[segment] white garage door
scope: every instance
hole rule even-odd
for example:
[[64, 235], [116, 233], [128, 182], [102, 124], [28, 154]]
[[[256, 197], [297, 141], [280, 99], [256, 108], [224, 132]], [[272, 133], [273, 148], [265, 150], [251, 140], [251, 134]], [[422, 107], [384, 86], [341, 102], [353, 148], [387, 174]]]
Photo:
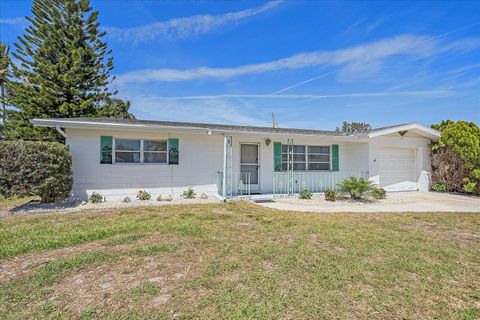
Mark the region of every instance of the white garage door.
[[416, 149], [398, 148], [381, 148], [379, 156], [379, 165], [380, 185], [388, 191], [402, 191], [417, 190], [418, 188], [417, 184], [416, 163]]

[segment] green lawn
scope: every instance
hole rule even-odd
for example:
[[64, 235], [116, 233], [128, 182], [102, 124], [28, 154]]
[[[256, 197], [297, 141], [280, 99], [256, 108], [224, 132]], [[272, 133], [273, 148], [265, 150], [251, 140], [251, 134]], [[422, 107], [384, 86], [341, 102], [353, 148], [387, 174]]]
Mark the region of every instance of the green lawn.
[[175, 319], [207, 318], [258, 319], [417, 319], [421, 318], [454, 319], [480, 319], [480, 215], [460, 213], [446, 214], [341, 214], [312, 214], [274, 211], [247, 202], [203, 205], [182, 205], [97, 211], [85, 211], [78, 213], [6, 217], [0, 218], [0, 318], [49, 318], [53, 319], [76, 318], [142, 319], [146, 318]]
[[13, 197], [5, 198], [0, 195], [0, 210], [4, 210], [13, 208], [13, 207], [21, 205], [30, 202], [28, 201], [39, 200], [40, 198], [35, 196], [29, 197], [23, 197], [19, 198], [17, 197]]

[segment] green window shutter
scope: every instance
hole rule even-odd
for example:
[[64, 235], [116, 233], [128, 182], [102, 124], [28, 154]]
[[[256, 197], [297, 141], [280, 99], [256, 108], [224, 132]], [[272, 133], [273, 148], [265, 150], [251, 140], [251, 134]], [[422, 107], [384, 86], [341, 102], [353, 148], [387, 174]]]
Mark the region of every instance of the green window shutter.
[[175, 138], [171, 138], [169, 139], [168, 140], [168, 148], [169, 160], [169, 164], [179, 165], [179, 139]]
[[331, 150], [332, 148], [332, 171], [339, 171], [339, 148], [338, 144], [333, 144]]
[[100, 163], [103, 164], [112, 164], [112, 153], [113, 137], [111, 136], [101, 136], [100, 141]]
[[280, 142], [274, 142], [274, 171], [277, 172], [282, 170], [282, 143]]

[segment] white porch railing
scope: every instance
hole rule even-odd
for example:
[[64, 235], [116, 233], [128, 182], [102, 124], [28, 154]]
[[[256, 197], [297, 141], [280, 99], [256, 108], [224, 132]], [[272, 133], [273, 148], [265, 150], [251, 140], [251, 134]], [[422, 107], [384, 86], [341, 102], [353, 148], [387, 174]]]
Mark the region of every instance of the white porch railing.
[[284, 195], [288, 194], [289, 186], [289, 179], [292, 179], [293, 187], [293, 193], [298, 193], [303, 190], [304, 187], [307, 187], [309, 191], [315, 193], [324, 191], [328, 189], [337, 190], [337, 184], [346, 178], [353, 176], [358, 178], [362, 177], [367, 180], [368, 178], [368, 172], [364, 171], [350, 171], [328, 172], [311, 172], [293, 172], [293, 178], [289, 177], [288, 172], [274, 172], [273, 179], [273, 193], [276, 195]]
[[242, 196], [246, 196], [250, 195], [251, 191], [251, 186], [250, 173], [232, 173], [232, 179], [231, 183], [227, 180], [226, 196], [223, 192], [223, 172], [218, 172], [218, 192], [221, 196], [226, 197]]

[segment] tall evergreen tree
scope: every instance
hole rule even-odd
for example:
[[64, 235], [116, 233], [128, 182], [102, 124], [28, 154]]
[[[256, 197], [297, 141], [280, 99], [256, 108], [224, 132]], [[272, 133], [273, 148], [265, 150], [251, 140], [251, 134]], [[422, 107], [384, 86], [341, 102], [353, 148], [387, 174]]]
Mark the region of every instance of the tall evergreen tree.
[[86, 116], [97, 116], [102, 108], [106, 107], [114, 93], [109, 92], [108, 87], [113, 78], [110, 74], [113, 68], [111, 53], [102, 39], [106, 33], [99, 30], [98, 11], [93, 11], [88, 0], [34, 0], [32, 10], [33, 17], [25, 17], [31, 23], [15, 45], [16, 50], [13, 54], [20, 64], [13, 67], [15, 81], [10, 82], [12, 95], [11, 104], [19, 110], [11, 118], [6, 127], [5, 137], [13, 139], [40, 140], [57, 140], [62, 139], [52, 130], [35, 128], [30, 125], [29, 119], [47, 117], [56, 118]]
[[133, 119], [135, 119], [135, 116], [133, 114], [129, 113], [130, 103], [129, 101], [125, 101], [121, 99], [108, 97], [104, 102], [104, 103], [97, 113], [97, 117], [108, 118]]

